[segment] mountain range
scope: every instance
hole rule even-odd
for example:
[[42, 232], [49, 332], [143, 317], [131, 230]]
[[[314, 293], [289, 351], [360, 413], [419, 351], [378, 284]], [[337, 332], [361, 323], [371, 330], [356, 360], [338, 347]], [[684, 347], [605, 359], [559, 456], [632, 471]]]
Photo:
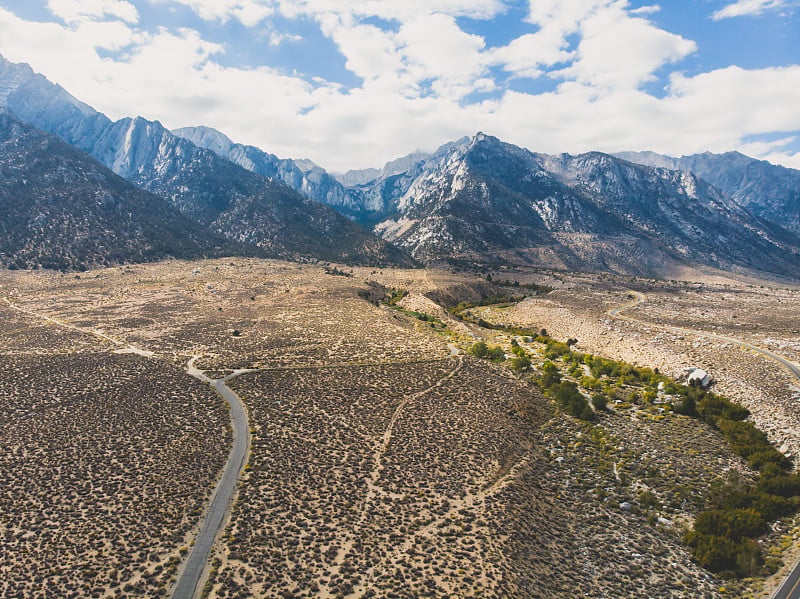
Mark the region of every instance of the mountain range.
[[[433, 263], [496, 265], [531, 265], [664, 276], [683, 264], [700, 265], [730, 270], [762, 271], [792, 277], [800, 276], [798, 205], [800, 173], [735, 153], [674, 158], [648, 153], [557, 155], [539, 154], [482, 134], [445, 144], [432, 154], [417, 152], [378, 168], [331, 174], [309, 160], [282, 159], [253, 146], [237, 144], [218, 131], [202, 126], [169, 131], [157, 122], [138, 117], [112, 121], [24, 65], [0, 60], [0, 104], [14, 117], [67, 142], [139, 188], [163, 200], [165, 207], [180, 213], [186, 221], [165, 214], [161, 222], [191, 223], [196, 251], [209, 253], [213, 248], [293, 259], [386, 264]], [[144, 254], [120, 250], [94, 259], [99, 262], [145, 259]], [[120, 248], [127, 247], [132, 232], [119, 226]], [[183, 255], [189, 248], [177, 247], [158, 255]], [[66, 245], [52, 251], [64, 254]], [[44, 267], [48, 261], [29, 262]], [[105, 230], [116, 231], [110, 221]]]
[[498, 262], [517, 264], [535, 263], [570, 269], [662, 274], [682, 263], [702, 264], [724, 269], [749, 268], [788, 274], [798, 272], [797, 236], [757, 218], [709, 184], [690, 173], [638, 165], [597, 151], [576, 156], [538, 154], [479, 133], [475, 137], [446, 145], [428, 159], [405, 191], [390, 203], [390, 215], [375, 227], [388, 239], [409, 250], [418, 260], [427, 261], [454, 257], [473, 262], [491, 255]]
[[259, 175], [171, 133], [159, 123], [139, 117], [113, 121], [73, 97], [61, 87], [34, 73], [27, 64], [17, 65], [0, 58], [0, 104], [21, 120], [60, 138], [86, 153], [117, 174], [140, 188], [160, 196], [182, 213], [217, 234], [251, 248], [258, 255], [291, 259], [317, 259], [343, 262], [409, 264], [410, 260], [398, 249], [380, 239], [330, 207], [308, 198], [276, 179]]
[[635, 163], [691, 172], [715, 186], [726, 195], [757, 216], [800, 235], [800, 171], [749, 157], [738, 152], [728, 152], [721, 154], [705, 153], [675, 158], [650, 152], [623, 152], [615, 155]]

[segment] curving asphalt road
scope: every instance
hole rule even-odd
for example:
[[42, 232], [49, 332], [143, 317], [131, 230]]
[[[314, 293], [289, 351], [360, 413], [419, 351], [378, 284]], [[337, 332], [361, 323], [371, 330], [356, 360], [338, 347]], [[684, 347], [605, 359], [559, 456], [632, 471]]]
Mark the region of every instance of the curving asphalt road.
[[239, 370], [222, 379], [210, 379], [202, 371], [195, 369], [193, 357], [187, 367], [187, 373], [211, 385], [228, 403], [232, 421], [233, 445], [221, 479], [215, 489], [198, 534], [171, 594], [172, 599], [192, 599], [197, 596], [207, 575], [207, 567], [212, 547], [217, 536], [221, 532], [237, 486], [237, 482], [246, 460], [250, 439], [248, 418], [242, 401], [225, 383], [232, 378], [250, 370]]
[[800, 562], [798, 562], [779, 588], [774, 592], [770, 599], [800, 599]]
[[[800, 381], [800, 365], [768, 350], [734, 338], [718, 334], [649, 322], [620, 315], [622, 311], [636, 306], [646, 301], [646, 296], [642, 293], [634, 291], [628, 291], [634, 296], [633, 300], [607, 312], [610, 316], [639, 323], [674, 332], [685, 333], [730, 342], [761, 354], [777, 363]], [[770, 599], [800, 599], [800, 562], [798, 562], [781, 585], [773, 594]]]

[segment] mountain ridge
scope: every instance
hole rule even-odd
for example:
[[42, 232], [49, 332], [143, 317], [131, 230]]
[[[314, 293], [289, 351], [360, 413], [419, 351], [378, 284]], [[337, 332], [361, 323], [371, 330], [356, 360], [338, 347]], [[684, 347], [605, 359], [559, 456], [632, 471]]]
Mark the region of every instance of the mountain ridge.
[[407, 256], [349, 220], [330, 207], [302, 196], [279, 180], [263, 177], [171, 133], [158, 122], [136, 117], [112, 121], [24, 65], [15, 65], [0, 57], [0, 79], [3, 83], [2, 103], [20, 119], [61, 138], [92, 156], [113, 171], [141, 188], [160, 196], [202, 225], [232, 240], [257, 246], [266, 255], [278, 258], [384, 264], [412, 264]]
[[168, 258], [201, 258], [246, 253], [246, 249], [210, 231], [180, 213], [161, 198], [140, 189], [103, 166], [86, 154], [54, 136], [16, 119], [7, 111], [0, 109], [0, 214], [0, 264], [12, 268], [52, 268], [62, 270], [84, 270], [91, 267], [132, 262], [146, 262]]
[[448, 246], [452, 246], [451, 257], [475, 261], [490, 255], [516, 265], [538, 260], [550, 265], [574, 269], [615, 270], [644, 274], [655, 271], [668, 272], [670, 266], [682, 262], [728, 269], [745, 268], [796, 276], [800, 271], [797, 253], [798, 237], [756, 217], [693, 174], [633, 164], [608, 154], [592, 152], [575, 156], [538, 154], [480, 133], [470, 139], [448, 144], [432, 155], [395, 203], [396, 213], [380, 221], [375, 228], [383, 236], [409, 250], [419, 261], [448, 260]]
[[[681, 263], [727, 269], [754, 269], [787, 276], [800, 276], [798, 257], [800, 238], [769, 219], [762, 219], [741, 206], [742, 199], [722, 192], [688, 169], [674, 169], [676, 159], [645, 153], [638, 158], [656, 163], [653, 167], [601, 152], [549, 155], [514, 146], [484, 133], [446, 143], [431, 154], [416, 152], [385, 164], [382, 168], [340, 173], [339, 180], [309, 160], [281, 159], [253, 146], [239, 145], [217, 130], [204, 126], [168, 131], [161, 123], [140, 117], [124, 118], [114, 122], [24, 65], [14, 65], [0, 58], [0, 101], [25, 121], [58, 135], [145, 190], [155, 193], [202, 225], [239, 243], [257, 246], [266, 256], [380, 264], [412, 264], [405, 251], [421, 262], [461, 261], [466, 263], [557, 266], [563, 268], [648, 274], [664, 272]], [[733, 153], [726, 160], [748, 165], [758, 161]], [[383, 240], [356, 225], [353, 220], [374, 230]], [[694, 165], [709, 163], [715, 155], [706, 155]], [[757, 181], [767, 187], [769, 172]], [[730, 166], [727, 179], [733, 180], [735, 168]]]
[[615, 154], [628, 161], [646, 165], [665, 166], [672, 169], [691, 172], [715, 186], [725, 194], [757, 216], [800, 235], [800, 171], [753, 158], [735, 151], [718, 154], [707, 152], [677, 158], [650, 152], [623, 152]]
[[309, 198], [333, 207], [352, 217], [357, 209], [357, 204], [342, 184], [323, 169], [309, 160], [281, 159], [254, 146], [235, 143], [218, 130], [204, 126], [178, 128], [172, 131], [174, 135], [190, 141], [199, 147], [205, 148], [234, 163], [254, 173], [274, 179], [280, 180], [296, 191]]

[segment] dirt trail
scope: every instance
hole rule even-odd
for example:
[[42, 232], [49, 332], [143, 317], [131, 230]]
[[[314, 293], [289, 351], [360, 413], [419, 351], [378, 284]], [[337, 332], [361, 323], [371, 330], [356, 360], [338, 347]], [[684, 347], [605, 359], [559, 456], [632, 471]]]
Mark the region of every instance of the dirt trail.
[[629, 290], [629, 294], [634, 295], [635, 299], [622, 305], [612, 309], [607, 312], [609, 316], [646, 325], [655, 328], [676, 333], [704, 337], [735, 344], [744, 349], [755, 351], [776, 363], [800, 382], [800, 366], [784, 357], [769, 350], [732, 337], [699, 330], [660, 324], [623, 315], [622, 312], [635, 307], [646, 302], [645, 294]]

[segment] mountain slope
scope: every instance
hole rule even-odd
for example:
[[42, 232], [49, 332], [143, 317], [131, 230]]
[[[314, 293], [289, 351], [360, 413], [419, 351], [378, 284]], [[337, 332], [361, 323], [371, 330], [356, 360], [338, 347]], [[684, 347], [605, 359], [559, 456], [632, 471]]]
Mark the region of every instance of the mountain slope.
[[176, 136], [190, 141], [199, 147], [205, 148], [250, 171], [263, 176], [280, 180], [296, 191], [307, 197], [336, 208], [342, 213], [355, 215], [360, 205], [350, 195], [343, 185], [319, 166], [307, 160], [280, 159], [276, 156], [252, 146], [235, 143], [222, 133], [210, 127], [198, 126], [176, 129], [171, 132]]
[[4, 111], [0, 111], [0, 257], [0, 265], [17, 268], [85, 269], [92, 266], [116, 263], [152, 261], [168, 257], [191, 258], [220, 255], [242, 250], [182, 215], [159, 197], [141, 190], [58, 138], [19, 121]]
[[230, 239], [257, 245], [266, 255], [291, 259], [313, 259], [365, 263], [409, 263], [407, 256], [349, 220], [331, 208], [302, 196], [281, 182], [261, 176], [171, 133], [159, 123], [139, 118], [127, 118], [114, 122], [74, 98], [59, 86], [36, 74], [26, 65], [15, 65], [0, 58], [0, 104], [7, 106], [21, 119], [58, 136], [90, 154], [113, 171], [142, 188], [163, 197], [189, 217]]
[[705, 153], [674, 158], [650, 152], [624, 152], [616, 155], [632, 162], [652, 166], [663, 166], [671, 169], [691, 172], [718, 188], [725, 194], [757, 216], [800, 235], [800, 171], [749, 157], [737, 152], [729, 152], [721, 154]]
[[472, 139], [447, 145], [422, 165], [421, 172], [391, 208], [394, 212], [379, 223], [375, 229], [423, 261], [448, 259], [519, 264], [544, 264], [582, 270], [607, 270], [645, 274], [664, 274], [680, 263], [718, 267], [755, 269], [793, 276], [800, 274], [800, 260], [797, 255], [800, 238], [758, 219], [691, 174], [637, 165], [600, 153], [553, 156], [537, 154], [479, 133]]

